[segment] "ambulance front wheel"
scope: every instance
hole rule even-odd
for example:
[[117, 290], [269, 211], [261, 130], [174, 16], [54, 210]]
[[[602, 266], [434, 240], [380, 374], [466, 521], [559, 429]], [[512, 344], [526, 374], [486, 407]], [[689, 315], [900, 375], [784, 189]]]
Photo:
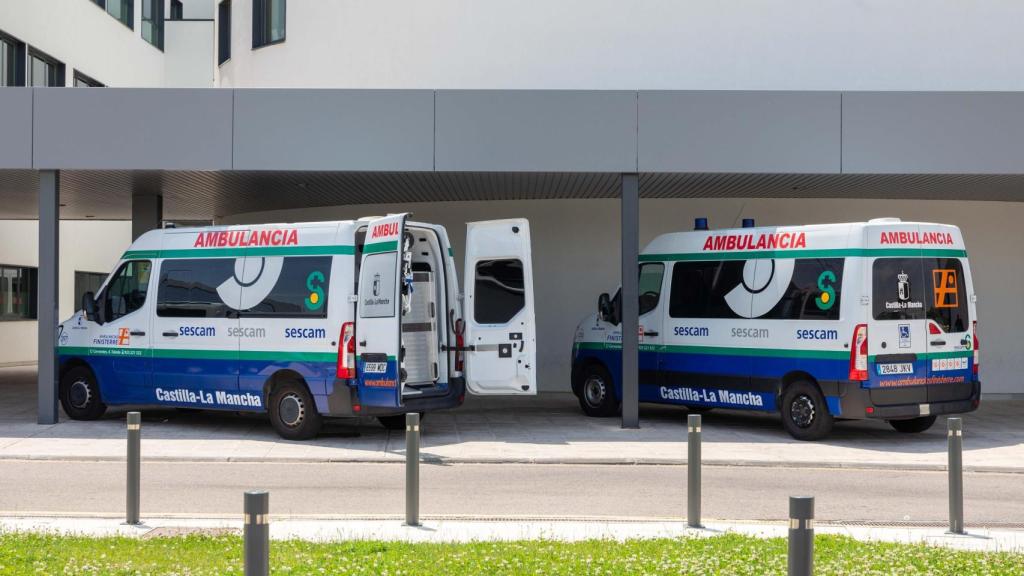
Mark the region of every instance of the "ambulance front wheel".
[[828, 409], [825, 399], [817, 385], [807, 381], [798, 381], [789, 385], [783, 392], [781, 410], [784, 428], [790, 435], [799, 440], [817, 440], [825, 437], [831, 432], [833, 425], [833, 418]]
[[619, 404], [614, 391], [611, 377], [603, 366], [596, 364], [592, 364], [584, 367], [578, 395], [580, 406], [586, 415], [594, 417], [604, 417], [613, 416], [619, 413]]
[[66, 372], [60, 380], [59, 397], [62, 407], [69, 417], [76, 420], [95, 420], [101, 417], [105, 412], [107, 407], [102, 401], [97, 380], [91, 370], [84, 366], [78, 366]]
[[303, 440], [315, 437], [318, 433], [322, 424], [322, 419], [315, 405], [313, 398], [304, 384], [300, 382], [284, 382], [273, 390], [270, 397], [269, 408], [270, 421], [281, 437], [290, 440]]
[[889, 423], [895, 430], [901, 433], [921, 433], [931, 428], [936, 421], [937, 417], [935, 414], [930, 416], [926, 416], [901, 420], [890, 420]]

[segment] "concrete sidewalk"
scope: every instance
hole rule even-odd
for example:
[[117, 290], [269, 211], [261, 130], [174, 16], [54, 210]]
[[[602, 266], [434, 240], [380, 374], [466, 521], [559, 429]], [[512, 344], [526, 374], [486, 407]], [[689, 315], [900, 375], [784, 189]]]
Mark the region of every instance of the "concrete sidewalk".
[[[621, 541], [631, 539], [676, 538], [686, 537], [701, 538], [734, 533], [766, 538], [786, 538], [789, 526], [784, 522], [765, 523], [726, 521], [705, 521], [703, 529], [693, 529], [677, 519], [645, 520], [594, 518], [466, 518], [424, 517], [420, 527], [405, 526], [399, 517], [355, 518], [282, 517], [271, 515], [270, 536], [275, 540], [296, 539], [323, 542], [359, 540], [375, 540], [431, 543], [450, 542], [540, 540], [578, 541], [595, 539]], [[141, 526], [124, 525], [122, 518], [93, 516], [34, 516], [30, 517], [0, 517], [0, 532], [11, 531], [91, 536], [95, 537], [122, 536], [146, 538], [202, 533], [209, 534], [241, 534], [241, 519], [218, 517], [174, 517], [144, 518]], [[888, 526], [815, 524], [815, 534], [838, 534], [865, 541], [879, 541], [915, 544], [919, 543], [956, 549], [991, 552], [1024, 552], [1024, 531], [977, 529], [969, 529], [966, 535], [947, 535], [944, 528], [920, 526]]]
[[[638, 464], [686, 462], [685, 408], [641, 405], [641, 429], [622, 430], [616, 418], [599, 419], [584, 417], [570, 394], [543, 394], [537, 397], [509, 398], [467, 398], [466, 405], [453, 410], [428, 414], [424, 421], [422, 455], [428, 461], [452, 462], [581, 463]], [[289, 442], [278, 437], [264, 417], [213, 413], [200, 413], [165, 410], [143, 410], [143, 456], [150, 461], [223, 461], [392, 462], [404, 459], [404, 433], [387, 432], [373, 420], [333, 422], [315, 441]], [[900, 435], [883, 422], [867, 421], [838, 422], [831, 437], [819, 442], [799, 442], [784, 433], [777, 415], [721, 410], [704, 415], [704, 464], [915, 469], [944, 469], [946, 462], [946, 425], [943, 417], [928, 433]], [[35, 371], [30, 368], [0, 368], [0, 459], [55, 459], [99, 461], [124, 459], [124, 413], [114, 411], [96, 423], [62, 420], [58, 425], [42, 426], [35, 424]], [[983, 401], [981, 410], [965, 416], [965, 469], [977, 471], [1024, 472], [1024, 401]]]

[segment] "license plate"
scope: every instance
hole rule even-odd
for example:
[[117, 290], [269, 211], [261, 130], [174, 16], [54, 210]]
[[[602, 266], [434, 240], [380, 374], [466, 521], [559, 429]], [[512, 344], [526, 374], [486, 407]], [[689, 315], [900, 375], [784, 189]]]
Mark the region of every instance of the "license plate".
[[387, 369], [387, 362], [366, 362], [363, 367], [363, 373], [370, 373], [381, 374], [386, 373]]
[[898, 375], [913, 374], [914, 371], [912, 363], [895, 363], [891, 364], [877, 364], [877, 371], [879, 375]]

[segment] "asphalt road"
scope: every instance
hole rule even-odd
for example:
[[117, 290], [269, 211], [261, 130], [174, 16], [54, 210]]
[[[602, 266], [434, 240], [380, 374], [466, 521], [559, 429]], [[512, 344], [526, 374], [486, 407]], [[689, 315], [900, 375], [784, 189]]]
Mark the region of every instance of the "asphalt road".
[[[421, 514], [432, 515], [577, 517], [602, 516], [645, 518], [685, 517], [685, 466], [423, 464], [421, 471]], [[142, 469], [142, 507], [144, 515], [173, 514], [221, 515], [241, 513], [243, 490], [269, 489], [272, 515], [401, 515], [404, 511], [404, 469], [402, 464], [220, 463], [144, 463]], [[703, 473], [703, 517], [713, 520], [776, 520], [786, 518], [788, 495], [816, 495], [818, 521], [930, 522], [947, 520], [946, 476], [945, 472], [704, 466]], [[0, 461], [0, 516], [27, 512], [66, 513], [120, 513], [125, 507], [125, 464], [52, 461]], [[965, 476], [965, 514], [967, 525], [992, 526], [1024, 522], [1024, 474], [975, 473]]]

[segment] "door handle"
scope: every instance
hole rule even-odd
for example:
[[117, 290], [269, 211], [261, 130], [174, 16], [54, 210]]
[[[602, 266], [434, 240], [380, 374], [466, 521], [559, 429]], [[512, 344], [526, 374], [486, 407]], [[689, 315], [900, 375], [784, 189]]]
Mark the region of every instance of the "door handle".
[[645, 336], [649, 336], [653, 337], [659, 335], [659, 331], [646, 331], [642, 334]]
[[365, 340], [363, 340], [359, 342], [358, 343], [360, 347], [365, 347], [367, 343], [367, 341]]
[[130, 333], [131, 336], [145, 336], [146, 332], [145, 331], [137, 330], [131, 330]]
[[176, 337], [179, 335], [178, 332], [172, 331], [166, 331], [161, 334], [165, 337]]
[[932, 340], [931, 342], [930, 340], [930, 345], [935, 346], [941, 346], [946, 345], [946, 341], [944, 340]]

